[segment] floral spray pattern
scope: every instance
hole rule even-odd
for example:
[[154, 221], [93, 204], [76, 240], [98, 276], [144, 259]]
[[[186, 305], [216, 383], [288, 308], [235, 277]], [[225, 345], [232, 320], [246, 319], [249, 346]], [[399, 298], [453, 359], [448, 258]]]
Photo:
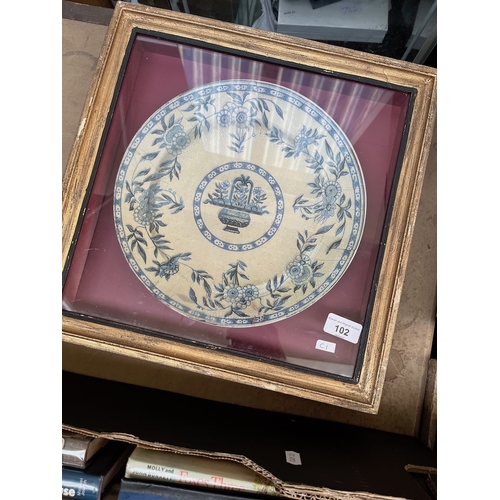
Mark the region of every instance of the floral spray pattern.
[[[293, 204], [294, 211], [299, 211], [304, 219], [320, 222], [325, 222], [336, 215], [338, 225], [336, 229], [334, 241], [327, 247], [326, 254], [340, 246], [345, 230], [346, 218], [353, 218], [350, 210], [352, 203], [351, 199], [346, 198], [338, 181], [341, 176], [349, 175], [346, 165], [346, 159], [339, 150], [335, 155], [326, 138], [323, 143], [326, 154], [326, 159], [317, 149], [311, 153], [310, 148], [319, 145], [319, 141], [325, 138], [325, 135], [319, 134], [317, 130], [307, 129], [304, 125], [291, 144], [287, 144], [282, 131], [274, 127], [268, 135], [271, 141], [283, 146], [282, 150], [286, 157], [295, 157], [304, 156], [308, 168], [314, 171], [316, 175], [313, 182], [307, 184], [311, 189], [310, 194], [315, 196], [316, 202], [304, 198], [304, 194], [298, 195]], [[334, 227], [331, 225], [328, 230]]]

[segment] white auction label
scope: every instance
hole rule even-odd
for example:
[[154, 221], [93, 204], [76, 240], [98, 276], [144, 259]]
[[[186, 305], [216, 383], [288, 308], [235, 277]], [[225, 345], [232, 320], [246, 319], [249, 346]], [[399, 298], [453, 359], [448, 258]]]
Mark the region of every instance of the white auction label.
[[286, 459], [287, 462], [293, 465], [302, 465], [301, 462], [300, 454], [296, 452], [292, 451], [285, 451]]
[[354, 344], [358, 342], [362, 329], [362, 325], [332, 313], [330, 313], [325, 323], [323, 330], [327, 333], [343, 339]]
[[317, 340], [315, 348], [319, 350], [320, 350], [328, 352], [335, 353], [336, 348], [336, 344], [335, 343], [323, 340], [319, 339], [321, 340]]

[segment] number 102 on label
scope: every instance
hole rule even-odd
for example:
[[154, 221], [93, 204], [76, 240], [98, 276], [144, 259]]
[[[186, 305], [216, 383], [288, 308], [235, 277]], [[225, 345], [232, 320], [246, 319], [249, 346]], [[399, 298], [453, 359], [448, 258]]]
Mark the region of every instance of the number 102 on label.
[[327, 333], [343, 339], [351, 343], [355, 344], [358, 342], [362, 329], [362, 325], [332, 313], [330, 313], [325, 323], [323, 330]]

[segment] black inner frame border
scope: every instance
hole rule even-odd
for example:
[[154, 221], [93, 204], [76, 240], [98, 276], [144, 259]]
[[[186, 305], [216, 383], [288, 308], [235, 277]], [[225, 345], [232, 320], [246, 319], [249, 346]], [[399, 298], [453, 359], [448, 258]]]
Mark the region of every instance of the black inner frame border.
[[[403, 133], [397, 158], [395, 171], [379, 249], [362, 333], [370, 330], [371, 321], [378, 280], [385, 252], [385, 246], [392, 217], [393, 208], [408, 139], [410, 125], [417, 94], [417, 89], [363, 77], [325, 70], [305, 65], [263, 56], [242, 50], [232, 49], [207, 42], [190, 39], [176, 35], [136, 27], [132, 29], [120, 70], [92, 171], [86, 190], [63, 271], [62, 286], [65, 284], [85, 214], [85, 210], [92, 190], [118, 97], [123, 81], [133, 44], [139, 34], [163, 40], [173, 41], [180, 44], [189, 45], [227, 54], [256, 60], [331, 77], [385, 88], [409, 94], [408, 110], [403, 129]], [[180, 338], [169, 333], [161, 333], [150, 330], [69, 311], [62, 310], [63, 315], [97, 324], [122, 328], [141, 334], [194, 346], [222, 352], [252, 360], [268, 363], [301, 373], [305, 373], [353, 384], [358, 384], [365, 355], [367, 335], [362, 335], [352, 378], [310, 368], [289, 364], [283, 362], [193, 340]]]

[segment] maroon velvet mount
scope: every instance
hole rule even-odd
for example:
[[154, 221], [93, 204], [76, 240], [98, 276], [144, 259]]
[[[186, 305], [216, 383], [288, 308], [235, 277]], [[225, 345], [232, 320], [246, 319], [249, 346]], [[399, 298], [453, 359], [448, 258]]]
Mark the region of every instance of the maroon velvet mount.
[[[384, 246], [384, 229], [391, 202], [391, 192], [397, 176], [398, 159], [410, 104], [410, 93], [285, 66], [144, 35], [137, 35], [131, 49], [103, 145], [89, 199], [63, 290], [63, 310], [70, 312], [152, 333], [222, 347], [245, 354], [305, 367], [336, 375], [352, 378], [364, 337], [354, 344], [325, 333], [323, 327], [330, 312], [365, 325], [369, 318], [370, 302], [379, 253]], [[121, 250], [115, 230], [113, 216], [113, 193], [116, 176], [124, 153], [136, 132], [157, 109], [178, 95], [200, 85], [227, 79], [252, 79], [278, 84], [298, 92], [314, 102], [329, 114], [346, 134], [354, 148], [359, 159], [365, 180], [367, 205], [365, 228], [361, 242], [353, 261], [337, 285], [321, 299], [299, 314], [275, 323], [242, 329], [226, 328], [207, 324], [185, 317], [162, 303], [143, 285], [130, 268]], [[319, 339], [337, 343], [335, 353], [319, 351], [314, 346]]]

